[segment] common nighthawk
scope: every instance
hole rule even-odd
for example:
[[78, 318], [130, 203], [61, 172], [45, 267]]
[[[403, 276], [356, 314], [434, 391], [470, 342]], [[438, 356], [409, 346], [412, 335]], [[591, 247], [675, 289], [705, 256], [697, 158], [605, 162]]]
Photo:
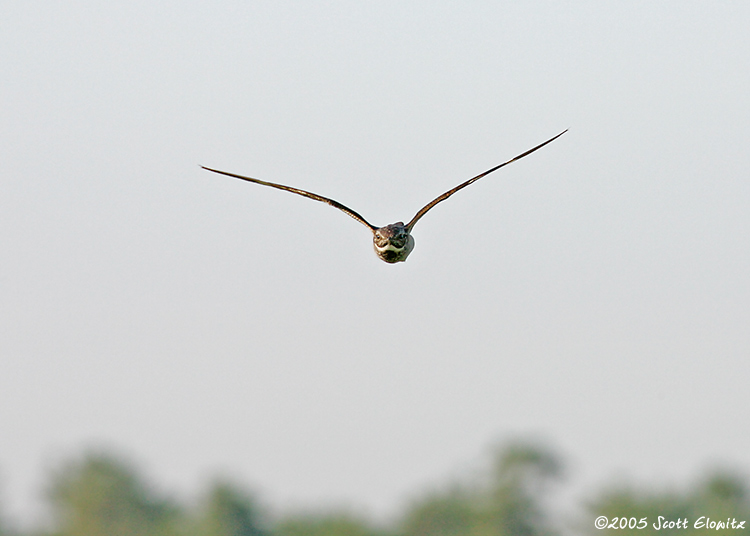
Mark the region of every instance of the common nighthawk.
[[472, 178], [441, 195], [419, 210], [409, 223], [398, 222], [381, 227], [377, 227], [369, 223], [357, 212], [332, 199], [328, 198], [303, 190], [287, 186], [201, 166], [203, 169], [247, 181], [287, 191], [315, 200], [326, 203], [344, 212], [370, 229], [373, 234], [373, 242], [375, 251], [379, 258], [388, 263], [404, 262], [413, 249], [415, 243], [411, 232], [417, 221], [438, 203], [445, 200], [458, 191], [491, 173], [505, 166], [530, 154], [555, 140], [567, 131], [567, 129], [561, 133], [539, 145], [515, 157]]

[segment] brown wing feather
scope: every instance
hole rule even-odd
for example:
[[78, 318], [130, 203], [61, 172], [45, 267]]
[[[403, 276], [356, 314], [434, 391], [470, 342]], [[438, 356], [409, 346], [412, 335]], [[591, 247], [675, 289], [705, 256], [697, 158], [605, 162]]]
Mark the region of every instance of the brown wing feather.
[[418, 220], [437, 204], [445, 200], [458, 191], [464, 188], [487, 175], [503, 167], [528, 155], [548, 144], [564, 134], [568, 129], [541, 144], [519, 155], [508, 161], [501, 164], [470, 179], [436, 198], [420, 210], [417, 213], [407, 226], [408, 231], [410, 232]]
[[212, 172], [267, 186], [294, 193], [318, 201], [328, 204], [342, 211], [369, 228], [372, 231], [376, 230], [377, 228], [365, 220], [359, 213], [332, 199], [310, 192], [292, 187], [260, 180], [236, 174], [201, 166], [202, 168]]

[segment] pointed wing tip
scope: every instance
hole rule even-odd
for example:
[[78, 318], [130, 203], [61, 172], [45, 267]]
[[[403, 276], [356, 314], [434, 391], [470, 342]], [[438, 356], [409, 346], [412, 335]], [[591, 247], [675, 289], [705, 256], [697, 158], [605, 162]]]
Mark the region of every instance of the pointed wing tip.
[[199, 167], [205, 170], [215, 173], [233, 177], [240, 178], [247, 180], [245, 177], [240, 176], [212, 168], [201, 165], [199, 165]]

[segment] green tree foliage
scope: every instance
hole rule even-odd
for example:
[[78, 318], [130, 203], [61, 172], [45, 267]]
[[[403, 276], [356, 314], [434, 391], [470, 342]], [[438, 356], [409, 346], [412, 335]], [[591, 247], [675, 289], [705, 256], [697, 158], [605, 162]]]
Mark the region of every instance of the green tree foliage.
[[697, 529], [692, 525], [691, 533], [700, 536], [735, 532], [734, 530], [719, 530], [705, 526], [708, 520], [725, 522], [734, 520], [747, 520], [744, 530], [736, 532], [745, 532], [750, 530], [750, 506], [744, 481], [737, 475], [726, 471], [714, 471], [699, 485], [695, 491], [689, 494], [688, 498], [691, 508], [691, 525], [702, 516], [706, 518], [703, 522], [704, 526]]
[[171, 536], [177, 533], [175, 527], [178, 519], [178, 511], [170, 502], [157, 496], [153, 491], [130, 466], [108, 455], [94, 453], [84, 456], [82, 460], [69, 463], [53, 476], [49, 494], [57, 522], [56, 536]]
[[[588, 509], [591, 514], [585, 523], [586, 532], [592, 534], [601, 534], [602, 530], [616, 530], [614, 529], [596, 529], [593, 524], [594, 519], [599, 516], [606, 516], [610, 523], [618, 524], [617, 533], [620, 536], [648, 534], [655, 530], [652, 525], [661, 516], [668, 520], [685, 519], [690, 513], [690, 507], [683, 498], [672, 492], [665, 492], [661, 494], [653, 494], [627, 489], [617, 489], [603, 493], [600, 499], [590, 504]], [[662, 528], [655, 534], [664, 534], [669, 535], [686, 533], [684, 529], [670, 528]], [[646, 529], [640, 522], [641, 518], [647, 520]], [[634, 527], [629, 529], [628, 523]]]
[[489, 511], [493, 531], [487, 534], [507, 536], [539, 536], [553, 533], [547, 526], [543, 505], [544, 494], [551, 480], [558, 478], [561, 473], [560, 462], [552, 453], [538, 446], [519, 444], [512, 444], [498, 453], [494, 468], [494, 476], [491, 487]]
[[547, 483], [560, 473], [559, 462], [552, 454], [537, 446], [521, 444], [514, 444], [497, 452], [488, 483], [471, 483], [467, 486], [453, 488], [444, 493], [434, 494], [414, 505], [406, 514], [403, 524], [403, 536], [539, 536], [551, 534], [543, 514], [542, 499]]
[[408, 536], [467, 536], [475, 533], [480, 511], [474, 503], [474, 497], [469, 493], [458, 488], [454, 488], [444, 493], [437, 493], [430, 495], [411, 507], [405, 516], [403, 523], [403, 535]]
[[269, 533], [261, 528], [261, 515], [250, 496], [246, 493], [226, 482], [217, 482], [210, 490], [202, 510], [202, 514], [197, 522], [195, 532], [196, 536], [265, 536]]
[[[535, 445], [513, 444], [497, 451], [488, 469], [477, 478], [430, 493], [410, 505], [399, 522], [390, 531], [377, 527], [365, 519], [345, 512], [285, 515], [273, 522], [251, 495], [225, 482], [218, 482], [210, 487], [203, 500], [193, 509], [180, 509], [150, 486], [130, 465], [111, 455], [91, 453], [65, 464], [52, 475], [48, 491], [53, 513], [52, 527], [44, 536], [552, 536], [562, 533], [546, 515], [545, 501], [547, 488], [560, 474], [560, 464], [552, 453]], [[595, 529], [594, 520], [605, 515], [609, 522], [616, 522], [618, 535], [695, 535], [738, 534], [750, 531], [750, 498], [745, 479], [735, 472], [714, 470], [696, 484], [678, 491], [646, 491], [624, 486], [604, 488], [587, 505], [576, 534], [599, 535], [616, 531]], [[0, 516], [0, 536], [34, 536], [11, 531]], [[744, 530], [733, 530], [727, 526], [745, 520]]]
[[377, 536], [375, 531], [364, 521], [345, 513], [317, 515], [297, 515], [286, 517], [278, 522], [274, 531], [274, 536]]
[[[602, 534], [593, 525], [593, 520], [600, 515], [606, 516], [610, 523], [622, 524], [622, 528], [618, 527], [617, 532], [620, 536], [651, 534], [671, 536], [689, 533], [696, 536], [701, 536], [732, 533], [731, 529], [718, 528], [710, 523], [750, 520], [750, 505], [747, 500], [747, 493], [743, 481], [737, 476], [724, 471], [715, 471], [693, 489], [683, 493], [670, 491], [659, 493], [649, 493], [632, 489], [619, 488], [603, 493], [599, 499], [588, 504], [589, 517], [585, 525], [585, 532], [591, 534]], [[629, 527], [640, 523], [641, 518], [646, 520], [646, 526], [642, 529]], [[745, 531], [750, 529], [745, 522]]]

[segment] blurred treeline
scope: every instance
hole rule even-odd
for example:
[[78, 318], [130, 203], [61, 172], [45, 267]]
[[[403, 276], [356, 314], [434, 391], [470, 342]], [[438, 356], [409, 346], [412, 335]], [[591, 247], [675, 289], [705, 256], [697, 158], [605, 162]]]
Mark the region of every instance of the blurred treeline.
[[[108, 453], [91, 452], [63, 464], [50, 474], [46, 490], [51, 516], [47, 526], [24, 532], [14, 531], [7, 520], [0, 518], [0, 536], [410, 536], [552, 536], [572, 534], [600, 534], [613, 531], [617, 534], [748, 534], [750, 528], [732, 530], [696, 529], [693, 523], [702, 516], [715, 520], [750, 520], [750, 506], [743, 477], [716, 470], [685, 491], [649, 491], [613, 484], [592, 494], [573, 512], [552, 515], [549, 509], [548, 493], [552, 484], [562, 476], [559, 458], [546, 449], [534, 445], [512, 444], [497, 450], [489, 467], [470, 478], [429, 492], [405, 505], [398, 519], [385, 526], [346, 510], [338, 511], [273, 514], [252, 494], [237, 485], [224, 481], [215, 481], [198, 501], [191, 505], [181, 504], [159, 491], [130, 464]], [[612, 520], [616, 517], [647, 519], [647, 528], [596, 530], [594, 520], [602, 514]], [[688, 519], [688, 527], [654, 529], [660, 515], [669, 520]]]

